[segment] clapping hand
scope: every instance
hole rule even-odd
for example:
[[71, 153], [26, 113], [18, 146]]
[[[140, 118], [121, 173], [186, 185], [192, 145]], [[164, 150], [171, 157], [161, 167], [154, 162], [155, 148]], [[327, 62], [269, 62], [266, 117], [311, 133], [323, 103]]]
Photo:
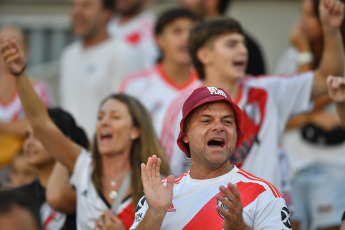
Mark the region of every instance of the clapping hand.
[[224, 209], [218, 205], [217, 204], [216, 209], [224, 218], [223, 226], [224, 230], [230, 229], [233, 230], [244, 230], [251, 229], [244, 223], [243, 216], [243, 207], [241, 198], [239, 193], [237, 189], [237, 185], [236, 184], [228, 183], [228, 189], [227, 189], [223, 186], [219, 187], [220, 192], [224, 194], [224, 196], [218, 193], [216, 196], [218, 200], [222, 202], [222, 203], [226, 209]]
[[98, 219], [96, 222], [95, 230], [125, 230], [125, 228], [121, 220], [116, 216], [115, 216], [111, 210], [106, 210]]
[[162, 215], [165, 216], [166, 212], [170, 206], [172, 202], [173, 194], [174, 176], [168, 176], [166, 186], [164, 186], [161, 179], [160, 172], [161, 159], [154, 155], [151, 157], [149, 157], [146, 166], [144, 163], [141, 165], [142, 179], [146, 200], [151, 211], [160, 216]]

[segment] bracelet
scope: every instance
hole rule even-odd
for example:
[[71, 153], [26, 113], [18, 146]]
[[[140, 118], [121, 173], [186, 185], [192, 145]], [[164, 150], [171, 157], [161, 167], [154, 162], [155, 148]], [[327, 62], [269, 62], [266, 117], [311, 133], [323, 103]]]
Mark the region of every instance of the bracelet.
[[15, 73], [11, 71], [11, 74], [16, 77], [20, 77], [26, 69], [27, 65], [25, 64], [21, 71], [19, 73]]
[[297, 59], [299, 64], [311, 63], [313, 60], [313, 54], [310, 52], [301, 52], [300, 54], [299, 52]]

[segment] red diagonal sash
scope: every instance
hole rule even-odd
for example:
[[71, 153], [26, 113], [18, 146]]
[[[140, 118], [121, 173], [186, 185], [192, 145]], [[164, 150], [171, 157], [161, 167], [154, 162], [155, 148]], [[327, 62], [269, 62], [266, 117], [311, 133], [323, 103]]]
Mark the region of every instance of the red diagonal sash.
[[[217, 204], [217, 198], [214, 196], [211, 200], [207, 202], [203, 208], [199, 211], [183, 229], [186, 230], [212, 229], [214, 230], [223, 229], [223, 220], [218, 213], [215, 208]], [[247, 182], [237, 182], [237, 188], [240, 194], [243, 206], [243, 209], [248, 205], [254, 201], [258, 196], [260, 194], [265, 191], [265, 188], [261, 185], [257, 183]]]

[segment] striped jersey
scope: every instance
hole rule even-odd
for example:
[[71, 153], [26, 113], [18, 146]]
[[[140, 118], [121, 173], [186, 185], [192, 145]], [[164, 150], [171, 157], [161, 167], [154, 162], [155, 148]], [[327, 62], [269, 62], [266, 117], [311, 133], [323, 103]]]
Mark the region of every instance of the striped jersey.
[[[276, 188], [269, 183], [240, 169], [235, 166], [231, 171], [221, 176], [214, 178], [202, 180], [192, 179], [188, 171], [175, 180], [172, 203], [167, 212], [162, 224], [161, 229], [167, 230], [184, 229], [188, 230], [205, 229], [223, 230], [223, 216], [215, 209], [216, 205], [226, 208], [216, 197], [218, 193], [222, 194], [219, 190], [220, 185], [226, 187], [229, 182], [236, 184], [240, 195], [243, 207], [243, 221], [252, 229], [265, 229], [269, 230], [286, 229], [291, 229], [289, 218], [291, 213], [287, 208], [284, 200]], [[135, 229], [144, 217], [148, 206], [144, 196], [139, 202], [136, 211], [135, 219], [131, 229]]]
[[[25, 116], [24, 110], [21, 103], [20, 99], [16, 91], [13, 95], [12, 99], [8, 102], [4, 102], [0, 100], [0, 122], [5, 122], [3, 123], [16, 121], [24, 118]], [[37, 82], [35, 81], [31, 84], [38, 95], [47, 106], [49, 103], [49, 96], [47, 88], [45, 84], [41, 82]]]

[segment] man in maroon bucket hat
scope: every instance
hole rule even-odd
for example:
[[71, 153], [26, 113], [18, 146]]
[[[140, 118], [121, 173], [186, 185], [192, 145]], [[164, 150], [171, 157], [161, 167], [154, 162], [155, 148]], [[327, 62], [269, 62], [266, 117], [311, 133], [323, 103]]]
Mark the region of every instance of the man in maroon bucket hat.
[[228, 93], [220, 88], [212, 87], [202, 87], [197, 89], [188, 97], [183, 106], [183, 117], [180, 124], [180, 134], [177, 142], [182, 151], [191, 159], [191, 169], [176, 179], [171, 175], [162, 181], [159, 173], [161, 160], [155, 156], [149, 158], [147, 164], [141, 165], [143, 183], [145, 196], [141, 198], [136, 209], [135, 221], [130, 229], [238, 229], [242, 230], [251, 229], [292, 229], [289, 220], [290, 213], [287, 208], [284, 200], [276, 188], [269, 183], [232, 165], [229, 160], [236, 148], [240, 146], [245, 137], [242, 130], [243, 122], [242, 110], [234, 103]]
[[[222, 89], [214, 87], [203, 87], [197, 89], [193, 92], [185, 103], [184, 103], [182, 111], [183, 117], [180, 123], [180, 133], [178, 138], [177, 143], [181, 150], [190, 158], [190, 154], [188, 144], [183, 141], [185, 127], [185, 121], [189, 115], [189, 118], [197, 108], [201, 107], [205, 104], [218, 101], [223, 101], [228, 102], [234, 111], [237, 130], [237, 134], [238, 136], [235, 148], [241, 145], [245, 137], [245, 136], [242, 130], [243, 120], [243, 115], [241, 110], [232, 100], [229, 94]], [[187, 127], [189, 122], [186, 122]]]

